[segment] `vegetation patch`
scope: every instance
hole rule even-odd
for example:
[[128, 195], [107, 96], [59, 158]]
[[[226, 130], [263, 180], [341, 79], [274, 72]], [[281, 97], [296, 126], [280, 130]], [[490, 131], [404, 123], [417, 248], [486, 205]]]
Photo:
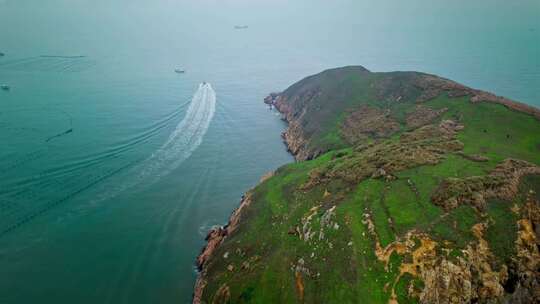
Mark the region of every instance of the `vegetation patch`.
[[477, 176], [462, 178], [448, 178], [439, 185], [432, 197], [432, 201], [446, 210], [450, 210], [462, 204], [469, 204], [481, 211], [486, 209], [486, 204], [488, 199], [496, 199], [511, 200], [517, 193], [520, 180], [523, 176], [531, 174], [540, 174], [540, 167], [526, 161], [511, 159], [507, 159], [496, 167], [490, 174], [482, 176]]
[[535, 111], [497, 96], [469, 88], [437, 76], [412, 72], [372, 73], [362, 67], [348, 67], [323, 72], [300, 81], [281, 93], [270, 96], [266, 102], [275, 105], [284, 115], [290, 126], [283, 136], [290, 150], [301, 161], [284, 166], [249, 192], [227, 226], [216, 229], [209, 236], [210, 252], [203, 251], [202, 272], [197, 284], [195, 303], [493, 303], [504, 301], [540, 302], [540, 261], [538, 228], [540, 224], [540, 124]]

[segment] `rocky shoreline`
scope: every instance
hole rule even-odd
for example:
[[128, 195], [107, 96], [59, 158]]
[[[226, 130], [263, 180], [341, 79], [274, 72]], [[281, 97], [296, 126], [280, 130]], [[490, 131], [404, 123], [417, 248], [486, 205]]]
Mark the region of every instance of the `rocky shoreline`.
[[[206, 243], [196, 260], [196, 265], [199, 271], [194, 288], [193, 297], [193, 304], [201, 304], [202, 295], [207, 283], [205, 276], [206, 274], [206, 266], [214, 253], [228, 236], [232, 234], [237, 228], [241, 220], [243, 210], [251, 204], [251, 192], [247, 191], [242, 197], [239, 205], [232, 213], [226, 225], [214, 227], [210, 230], [205, 238]], [[287, 130], [281, 134], [288, 151], [294, 156], [297, 161], [307, 160], [319, 156], [308, 152], [305, 148], [308, 142], [304, 138], [299, 124], [294, 120], [291, 108], [287, 106], [284, 100], [279, 93], [270, 93], [264, 100], [265, 104], [273, 106], [283, 115], [282, 119], [288, 123]], [[273, 176], [274, 172], [269, 172], [260, 178], [260, 183]]]
[[[244, 209], [251, 204], [251, 191], [247, 191], [242, 197], [239, 205], [232, 213], [226, 225], [212, 228], [208, 233], [205, 239], [207, 243], [202, 250], [196, 259], [196, 263], [199, 273], [194, 287], [193, 300], [193, 304], [201, 304], [202, 295], [207, 283], [205, 278], [206, 272], [206, 265], [214, 253], [228, 236], [232, 234], [237, 228], [241, 220]], [[296, 156], [301, 152], [301, 146], [295, 138], [290, 132], [292, 119], [287, 118], [287, 110], [284, 104], [277, 104], [274, 99], [280, 95], [276, 93], [272, 93], [264, 99], [264, 102], [269, 105], [275, 106], [278, 111], [284, 115], [284, 120], [289, 123], [288, 131], [283, 132], [282, 136], [289, 152], [294, 156], [297, 161], [303, 159]], [[259, 184], [273, 176], [274, 172], [270, 172], [261, 177]]]
[[264, 103], [275, 107], [283, 116], [283, 120], [288, 123], [288, 127], [281, 135], [286, 145], [288, 150], [295, 158], [298, 161], [306, 160], [314, 158], [322, 153], [312, 153], [307, 148], [308, 141], [304, 137], [301, 126], [294, 116], [292, 108], [286, 103], [286, 99], [279, 93], [273, 93], [269, 94], [264, 100]]
[[201, 253], [197, 258], [197, 262], [196, 263], [199, 270], [199, 274], [196, 281], [193, 299], [193, 303], [197, 304], [201, 303], [201, 298], [206, 282], [204, 278], [205, 274], [205, 266], [215, 251], [225, 239], [229, 235], [235, 231], [238, 226], [243, 211], [251, 202], [251, 195], [249, 191], [242, 198], [239, 207], [233, 211], [227, 224], [223, 226], [212, 228], [207, 235], [205, 239], [207, 241], [207, 245], [203, 249]]
[[[193, 300], [193, 304], [200, 304], [202, 295], [205, 287], [207, 283], [205, 277], [206, 265], [214, 253], [228, 236], [234, 233], [240, 223], [244, 211], [251, 203], [251, 198], [252, 194], [249, 190], [245, 195], [242, 196], [239, 206], [233, 211], [226, 225], [212, 228], [208, 233], [205, 239], [207, 243], [197, 258], [196, 262], [199, 272], [194, 289]], [[260, 178], [260, 183], [273, 176], [274, 172], [269, 172]]]
[[[302, 126], [302, 122], [303, 117], [306, 113], [304, 105], [320, 95], [319, 87], [301, 92], [300, 96], [292, 96], [287, 92], [290, 88], [282, 92], [275, 92], [271, 93], [264, 99], [264, 103], [277, 109], [283, 115], [282, 119], [288, 123], [287, 129], [282, 133], [282, 137], [290, 153], [294, 156], [297, 161], [310, 160], [328, 151], [310, 146], [310, 139], [306, 136]], [[484, 91], [471, 88], [448, 79], [428, 74], [418, 73], [414, 82], [412, 85], [423, 92], [417, 99], [416, 104], [422, 104], [444, 93], [448, 94], [448, 96], [455, 97], [469, 96], [472, 103], [484, 102], [498, 104], [502, 105], [514, 111], [528, 114], [540, 121], [540, 109], [535, 107]], [[381, 94], [380, 98], [389, 100], [395, 102], [400, 102], [405, 94], [397, 94], [394, 96], [385, 96]], [[362, 67], [355, 67], [366, 73], [371, 73], [370, 71]], [[356, 113], [352, 113], [351, 118]]]
[[[438, 117], [448, 109], [430, 112], [422, 108], [424, 103], [442, 94], [446, 94], [451, 97], [469, 97], [471, 103], [485, 102], [499, 104], [511, 110], [528, 114], [540, 121], [540, 110], [531, 106], [486, 92], [470, 88], [450, 80], [427, 74], [418, 73], [412, 75], [409, 85], [419, 90], [422, 94], [411, 97], [410, 92], [398, 88], [389, 95], [375, 87], [376, 95], [378, 99], [397, 103], [407, 98], [416, 104], [418, 117], [408, 117], [407, 124], [414, 125], [418, 128]], [[295, 84], [285, 91], [278, 93], [271, 93], [264, 99], [264, 103], [275, 108], [282, 114], [282, 119], [288, 123], [287, 129], [282, 133], [282, 137], [289, 151], [297, 161], [301, 161], [313, 159], [326, 152], [325, 148], [312, 144], [313, 137], [311, 132], [305, 130], [305, 121], [311, 113], [306, 113], [309, 104], [321, 94], [320, 87]], [[214, 267], [215, 254], [218, 249], [227, 238], [236, 232], [245, 214], [252, 202], [252, 189], [242, 197], [238, 207], [232, 213], [226, 225], [213, 228], [207, 235], [206, 239], [207, 243], [197, 258], [197, 265], [199, 272], [196, 282], [193, 297], [193, 304], [201, 304], [208, 282], [213, 279], [207, 275], [208, 269]], [[508, 174], [510, 182], [506, 183], [513, 187], [509, 190], [513, 194], [517, 193], [517, 188], [523, 174], [538, 173], [538, 168], [531, 169], [526, 166], [525, 171], [516, 171], [513, 166]], [[360, 134], [364, 131], [373, 133], [372, 129], [366, 130], [363, 125], [354, 120], [350, 121], [345, 120], [353, 131]], [[224, 284], [216, 293], [226, 298], [230, 298], [231, 290]], [[488, 158], [476, 155], [467, 155], [462, 153], [462, 157], [479, 162], [486, 162]], [[364, 112], [351, 112], [350, 117], [355, 118], [360, 121], [365, 120]], [[471, 201], [470, 205], [478, 206], [473, 199], [463, 196], [460, 201], [467, 202]], [[448, 199], [444, 195], [440, 195], [440, 199], [434, 199], [435, 202], [441, 201], [446, 207]], [[274, 173], [269, 173], [261, 178], [260, 184], [271, 177]], [[460, 180], [455, 179], [449, 187], [458, 188]], [[372, 73], [363, 68], [356, 67], [358, 73]], [[363, 111], [373, 116], [371, 112], [362, 108], [358, 111]], [[525, 282], [529, 288], [537, 283]], [[381, 117], [386, 117], [386, 113], [379, 113]], [[493, 194], [485, 192], [486, 197]], [[492, 178], [491, 174], [486, 179]], [[387, 127], [386, 123], [381, 127]], [[411, 118], [422, 118], [415, 120]], [[536, 250], [535, 261], [537, 256]]]

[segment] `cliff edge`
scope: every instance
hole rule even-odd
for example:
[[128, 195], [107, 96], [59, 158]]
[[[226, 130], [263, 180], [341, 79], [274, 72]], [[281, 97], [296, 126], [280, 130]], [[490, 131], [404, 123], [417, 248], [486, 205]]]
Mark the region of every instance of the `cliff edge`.
[[[453, 97], [467, 97], [472, 103], [483, 102], [496, 103], [516, 111], [529, 114], [540, 120], [540, 109], [483, 91], [470, 88], [450, 80], [433, 75], [416, 72], [384, 72], [374, 73], [360, 66], [349, 66], [328, 70], [306, 78], [296, 83], [280, 93], [273, 93], [266, 97], [264, 102], [275, 107], [289, 124], [288, 129], [283, 133], [283, 137], [291, 153], [299, 160], [311, 159], [333, 149], [345, 147], [367, 138], [376, 138], [387, 137], [399, 131], [399, 121], [392, 119], [399, 115], [404, 105], [421, 105], [443, 94]], [[417, 119], [428, 119], [435, 113], [418, 113]], [[423, 123], [423, 121], [416, 121], [411, 123]], [[419, 117], [426, 114], [429, 117]]]
[[272, 94], [264, 101], [280, 110], [289, 126], [282, 136], [298, 161], [278, 169], [245, 195], [226, 226], [213, 229], [207, 236], [208, 243], [197, 260], [200, 271], [194, 294], [194, 303], [536, 303], [540, 300], [540, 114], [536, 108], [482, 91], [473, 89], [437, 76], [415, 72], [374, 73], [357, 66], [328, 70], [301, 80], [282, 92]]

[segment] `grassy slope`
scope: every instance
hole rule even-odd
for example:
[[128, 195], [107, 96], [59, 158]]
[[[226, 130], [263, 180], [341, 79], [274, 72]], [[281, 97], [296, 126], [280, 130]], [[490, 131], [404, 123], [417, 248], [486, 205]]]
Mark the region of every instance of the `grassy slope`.
[[[367, 105], [379, 108], [391, 108], [395, 117], [402, 120], [406, 109], [410, 109], [412, 101], [416, 99], [420, 94], [419, 90], [412, 85], [413, 79], [427, 74], [415, 72], [372, 73], [358, 66], [347, 67], [327, 70], [319, 74], [308, 77], [296, 83], [281, 94], [286, 97], [303, 96], [313, 91], [321, 93], [309, 100], [307, 104], [302, 101], [293, 103], [293, 108], [298, 112], [306, 110], [306, 115], [309, 119], [302, 121], [303, 130], [310, 139], [310, 146], [328, 150], [339, 149], [348, 146], [340, 134], [339, 126], [349, 111], [356, 109], [361, 105]], [[403, 98], [401, 103], [394, 102], [387, 96], [378, 94], [377, 88], [382, 82], [388, 91], [399, 92]]]
[[[510, 157], [522, 159], [540, 165], [540, 123], [531, 116], [513, 111], [499, 105], [486, 103], [472, 104], [465, 98], [452, 98], [443, 95], [425, 104], [433, 108], [449, 108], [443, 118], [459, 118], [466, 128], [457, 134], [466, 154], [479, 154], [489, 157], [488, 162], [475, 162], [450, 153], [439, 165], [422, 166], [399, 172], [395, 181], [369, 178], [352, 187], [338, 180], [306, 190], [301, 190], [313, 169], [326, 165], [339, 154], [351, 153], [352, 149], [336, 150], [325, 154], [315, 160], [287, 165], [279, 169], [274, 176], [254, 189], [253, 203], [243, 217], [243, 222], [239, 229], [224, 242], [207, 268], [209, 281], [203, 298], [210, 303], [217, 290], [225, 283], [230, 289], [231, 301], [235, 303], [281, 303], [300, 302], [294, 268], [301, 257], [309, 269], [302, 282], [304, 289], [303, 301], [307, 303], [343, 303], [347, 302], [386, 303], [391, 295], [385, 285], [395, 279], [401, 259], [397, 254], [392, 255], [388, 269], [374, 255], [375, 241], [362, 221], [366, 208], [371, 211], [381, 245], [386, 245], [413, 228], [429, 233], [437, 241], [448, 241], [456, 248], [461, 248], [474, 238], [469, 228], [479, 221], [479, 216], [470, 206], [460, 206], [441, 219], [443, 210], [430, 202], [431, 193], [444, 178], [473, 176], [486, 174], [504, 159]], [[371, 78], [335, 82], [328, 92], [345, 91], [347, 96], [336, 96], [349, 100], [333, 108], [322, 122], [323, 126], [313, 144], [344, 148], [337, 126], [346, 109], [364, 102], [372, 103], [373, 95], [361, 89], [370, 86]], [[503, 261], [512, 254], [512, 246], [516, 233], [515, 217], [508, 209], [513, 205], [506, 202], [489, 202], [488, 214], [494, 222], [487, 232], [486, 237], [498, 258]], [[339, 227], [324, 228], [325, 238], [306, 242], [288, 233], [312, 212], [318, 220], [333, 204], [337, 206], [333, 220]], [[401, 278], [396, 287], [400, 303], [415, 302], [406, 296], [407, 283], [414, 278], [407, 275]], [[407, 111], [411, 111], [412, 105], [391, 106], [395, 116], [402, 122]], [[532, 177], [527, 180], [529, 188], [539, 190], [539, 179]], [[313, 220], [311, 226], [318, 236], [320, 221]], [[519, 195], [515, 201], [520, 204], [522, 199]], [[232, 265], [232, 271], [226, 269]]]

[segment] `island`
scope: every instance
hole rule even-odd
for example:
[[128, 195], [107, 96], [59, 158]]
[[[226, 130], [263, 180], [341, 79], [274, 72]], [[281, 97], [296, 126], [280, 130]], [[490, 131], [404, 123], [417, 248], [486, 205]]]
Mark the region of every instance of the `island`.
[[197, 260], [199, 272], [192, 303], [540, 303], [540, 112], [537, 108], [486, 92], [468, 87], [438, 76], [416, 72], [372, 72], [360, 66], [349, 66], [324, 71], [299, 81], [282, 92], [270, 94], [264, 101], [281, 112], [288, 125], [282, 137], [297, 161], [286, 165], [265, 176], [257, 186], [247, 192], [225, 226], [212, 229], [207, 236], [207, 244]]

